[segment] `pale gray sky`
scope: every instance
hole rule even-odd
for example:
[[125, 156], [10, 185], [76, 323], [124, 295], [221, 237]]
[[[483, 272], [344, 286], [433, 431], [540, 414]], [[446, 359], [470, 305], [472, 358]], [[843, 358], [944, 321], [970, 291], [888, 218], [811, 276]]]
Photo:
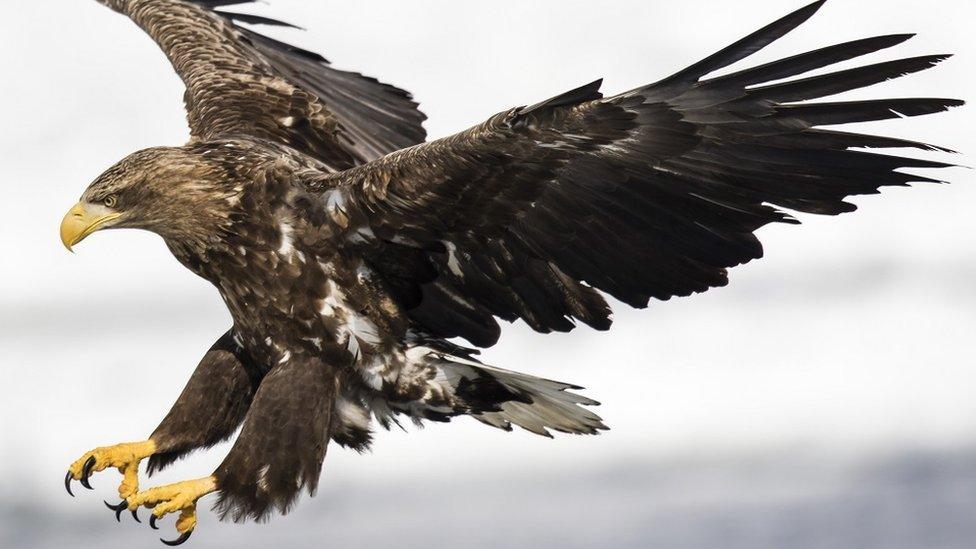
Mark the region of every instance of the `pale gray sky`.
[[[323, 483], [377, 488], [413, 470], [453, 483], [475, 470], [573, 472], [724, 456], [773, 455], [798, 449], [861, 460], [916, 450], [955, 452], [976, 446], [976, 290], [971, 283], [976, 275], [976, 189], [972, 170], [954, 169], [942, 174], [956, 184], [892, 190], [857, 200], [863, 210], [842, 218], [803, 218], [804, 226], [763, 229], [768, 258], [735, 271], [730, 288], [637, 311], [617, 307], [617, 326], [609, 335], [582, 330], [567, 336], [540, 336], [513, 325], [486, 359], [500, 366], [585, 385], [613, 430], [600, 438], [542, 440], [523, 433], [505, 434], [465, 420], [416, 432], [379, 434], [373, 454], [363, 457], [336, 449], [328, 457]], [[70, 501], [57, 484], [67, 464], [92, 446], [144, 438], [164, 414], [205, 350], [230, 324], [216, 291], [181, 268], [153, 234], [122, 231], [94, 236], [69, 255], [56, 238], [61, 216], [99, 172], [136, 148], [183, 143], [187, 136], [180, 83], [152, 42], [128, 21], [90, 0], [5, 0], [9, 16], [0, 21], [0, 65], [7, 76], [0, 93], [5, 130], [0, 136], [3, 199], [0, 203], [0, 364], [5, 378], [0, 400], [0, 499], [18, 492], [80, 520], [95, 509], [94, 496]], [[281, 37], [322, 53], [340, 67], [359, 70], [411, 90], [431, 117], [427, 125], [432, 138], [452, 133], [510, 106], [532, 103], [602, 76], [610, 93], [658, 80], [805, 3], [780, 0], [658, 2], [654, 1], [502, 0], [487, 2], [434, 0], [334, 1], [275, 0], [257, 11], [298, 23], [309, 32], [275, 31]], [[961, 0], [833, 0], [811, 21], [755, 58], [752, 64], [854, 38], [900, 32], [920, 32], [912, 42], [869, 59], [949, 52], [959, 56], [931, 71], [845, 96], [855, 98], [922, 95], [973, 98], [976, 46], [971, 38], [976, 4]], [[871, 131], [937, 143], [963, 152], [976, 150], [972, 107], [937, 116], [872, 124]], [[154, 483], [207, 474], [227, 449], [219, 448], [184, 461]], [[116, 478], [107, 474], [95, 479], [103, 494], [111, 494]], [[972, 164], [971, 156], [928, 156]]]

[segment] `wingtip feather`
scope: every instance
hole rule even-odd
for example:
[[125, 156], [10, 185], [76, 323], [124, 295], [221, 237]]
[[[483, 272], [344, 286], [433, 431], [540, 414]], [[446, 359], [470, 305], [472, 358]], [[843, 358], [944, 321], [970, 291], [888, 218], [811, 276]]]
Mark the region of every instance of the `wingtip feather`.
[[786, 35], [810, 19], [824, 4], [827, 0], [818, 0], [781, 18], [721, 50], [666, 79], [661, 83], [688, 80], [696, 80], [721, 69], [727, 67], [752, 55]]

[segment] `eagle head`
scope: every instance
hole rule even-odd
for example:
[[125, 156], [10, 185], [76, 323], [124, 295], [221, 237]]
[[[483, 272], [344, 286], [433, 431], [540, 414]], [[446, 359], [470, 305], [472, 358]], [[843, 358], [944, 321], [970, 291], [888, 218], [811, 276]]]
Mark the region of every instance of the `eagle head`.
[[195, 247], [204, 246], [221, 232], [221, 228], [226, 225], [238, 201], [241, 187], [220, 157], [194, 147], [151, 148], [130, 155], [99, 176], [86, 190], [77, 204], [70, 209], [63, 219], [60, 230], [62, 242], [69, 250], [97, 230], [112, 228], [131, 228], [147, 230], [158, 234], [169, 242]]

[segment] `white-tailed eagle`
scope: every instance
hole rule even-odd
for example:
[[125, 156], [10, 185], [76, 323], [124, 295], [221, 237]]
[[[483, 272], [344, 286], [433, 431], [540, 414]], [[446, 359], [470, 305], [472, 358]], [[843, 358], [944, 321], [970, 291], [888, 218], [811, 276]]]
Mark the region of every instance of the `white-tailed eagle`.
[[[194, 531], [197, 499], [216, 492], [216, 512], [237, 521], [288, 511], [302, 490], [314, 493], [329, 441], [361, 451], [370, 446], [372, 421], [387, 428], [398, 419], [445, 421], [463, 414], [506, 431], [516, 425], [535, 433], [595, 434], [606, 428], [576, 387], [480, 364], [472, 347], [489, 347], [499, 339], [499, 321], [523, 321], [539, 332], [569, 331], [581, 323], [602, 331], [611, 328], [611, 312], [605, 294], [633, 307], [726, 285], [728, 269], [763, 256], [756, 229], [775, 222], [795, 223], [788, 211], [833, 215], [854, 211], [849, 196], [877, 193], [880, 188], [935, 180], [902, 169], [947, 167], [942, 163], [866, 151], [887, 148], [945, 149], [907, 140], [831, 130], [828, 126], [936, 113], [963, 103], [954, 99], [918, 98], [830, 102], [823, 98], [930, 68], [949, 56], [937, 55], [895, 60], [812, 76], [808, 73], [901, 44], [911, 35], [880, 36], [835, 45], [741, 71], [712, 76], [784, 36], [818, 11], [823, 0], [804, 7], [676, 74], [626, 93], [605, 96], [598, 81], [541, 102], [505, 111], [466, 131], [425, 144], [422, 114], [408, 93], [359, 74], [337, 70], [318, 55], [256, 33], [249, 26], [284, 24], [261, 16], [230, 13], [225, 8], [254, 0], [98, 0], [132, 19], [159, 44], [186, 85], [185, 100], [192, 137], [186, 146], [151, 148], [128, 156], [93, 182], [62, 222], [61, 237], [69, 248], [100, 228], [140, 228], [158, 233], [181, 264], [215, 285], [233, 316], [233, 326], [207, 353], [169, 414], [146, 441], [98, 448], [71, 465], [64, 484], [77, 479], [88, 488], [91, 473], [117, 467], [124, 476], [116, 513], [150, 506], [153, 518], [176, 512], [180, 544]], [[231, 436], [239, 426], [242, 431], [222, 465], [206, 478], [140, 491], [137, 467], [147, 458], [149, 473]]]

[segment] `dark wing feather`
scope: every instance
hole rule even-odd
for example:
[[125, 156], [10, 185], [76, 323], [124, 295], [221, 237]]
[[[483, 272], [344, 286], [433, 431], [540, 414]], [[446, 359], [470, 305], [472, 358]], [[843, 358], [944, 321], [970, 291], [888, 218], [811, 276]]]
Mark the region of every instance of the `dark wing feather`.
[[654, 89], [662, 90], [674, 86], [686, 86], [696, 83], [703, 77], [745, 59], [781, 38], [808, 20], [822, 7], [826, 0], [819, 0], [795, 11], [696, 63], [658, 83], [653, 85]]
[[265, 16], [217, 11], [218, 8], [252, 3], [256, 0], [98, 0], [131, 18], [158, 43], [188, 88], [185, 96], [192, 135], [200, 140], [210, 140], [230, 135], [246, 135], [285, 144], [319, 159], [335, 170], [342, 170], [380, 157], [391, 152], [423, 142], [427, 137], [422, 125], [425, 118], [409, 93], [360, 74], [335, 69], [322, 56], [262, 35], [240, 24], [294, 26]]
[[323, 102], [338, 121], [340, 130], [336, 137], [340, 145], [347, 150], [360, 162], [373, 160], [391, 152], [426, 141], [426, 132], [422, 126], [427, 117], [419, 110], [410, 93], [395, 87], [357, 73], [338, 70], [319, 57], [248, 30], [244, 30], [256, 47], [282, 72], [303, 89], [310, 91]]
[[[418, 330], [442, 336], [462, 336], [479, 345], [492, 345], [499, 332], [493, 317], [511, 320], [520, 318], [539, 331], [570, 330], [578, 320], [599, 328], [609, 327], [610, 312], [597, 289], [635, 307], [645, 307], [650, 300], [684, 296], [728, 283], [727, 269], [764, 255], [754, 231], [771, 222], [796, 222], [781, 209], [832, 215], [856, 209], [846, 197], [878, 192], [881, 187], [933, 180], [901, 172], [901, 168], [937, 168], [947, 164], [848, 149], [852, 147], [913, 147], [935, 151], [940, 148], [906, 140], [824, 130], [818, 126], [936, 113], [963, 102], [949, 99], [907, 99], [829, 103], [796, 103], [866, 86], [931, 67], [947, 56], [911, 58], [777, 84], [766, 84], [900, 44], [910, 35], [887, 36], [851, 42], [716, 78], [704, 77], [761, 49], [809, 18], [823, 3], [817, 1], [662, 82], [604, 99], [596, 82], [531, 107], [511, 109], [462, 134], [401, 151], [344, 173], [322, 177], [312, 188], [341, 195], [348, 210], [358, 208], [376, 236], [371, 256], [427, 258], [423, 277], [398, 272], [397, 288], [409, 288], [408, 306]], [[374, 262], [375, 270], [387, 272], [382, 262]]]

